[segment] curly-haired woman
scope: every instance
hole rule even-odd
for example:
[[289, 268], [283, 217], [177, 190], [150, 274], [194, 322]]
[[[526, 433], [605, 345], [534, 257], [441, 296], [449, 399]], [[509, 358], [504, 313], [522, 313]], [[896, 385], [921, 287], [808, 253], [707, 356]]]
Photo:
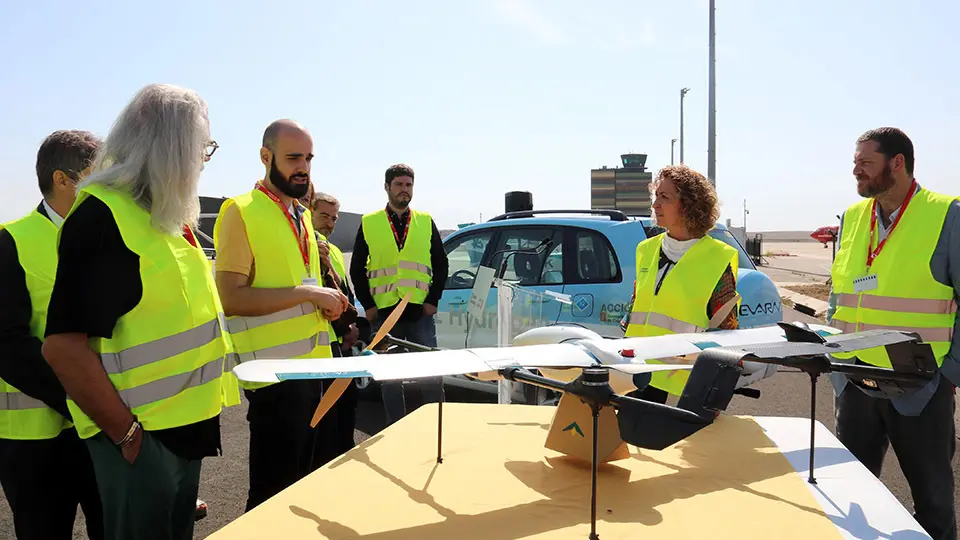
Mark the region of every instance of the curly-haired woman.
[[[718, 199], [713, 185], [701, 174], [684, 165], [664, 167], [649, 188], [655, 199], [653, 208], [657, 224], [667, 231], [638, 243], [636, 254], [636, 278], [632, 310], [624, 337], [656, 336], [665, 334], [701, 332], [709, 328], [734, 329], [738, 327], [736, 281], [739, 254], [734, 248], [708, 235], [719, 217]], [[680, 395], [689, 375], [684, 370], [655, 373], [639, 397], [664, 403], [668, 394]], [[641, 388], [646, 377], [634, 379]]]

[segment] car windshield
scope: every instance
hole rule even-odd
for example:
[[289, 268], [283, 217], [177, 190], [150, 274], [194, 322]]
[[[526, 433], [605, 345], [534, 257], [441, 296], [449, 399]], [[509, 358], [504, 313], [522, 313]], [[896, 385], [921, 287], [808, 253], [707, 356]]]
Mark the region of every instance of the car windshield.
[[739, 255], [738, 264], [740, 269], [757, 269], [743, 248], [728, 229], [715, 229], [714, 229], [709, 232], [710, 236], [727, 244], [737, 249]]
[[[743, 248], [729, 230], [725, 229], [714, 228], [709, 233], [710, 236], [727, 244], [735, 248], [738, 252], [738, 266], [742, 269], [757, 269]], [[651, 237], [666, 231], [664, 228], [658, 226], [652, 222], [642, 222], [647, 237]]]

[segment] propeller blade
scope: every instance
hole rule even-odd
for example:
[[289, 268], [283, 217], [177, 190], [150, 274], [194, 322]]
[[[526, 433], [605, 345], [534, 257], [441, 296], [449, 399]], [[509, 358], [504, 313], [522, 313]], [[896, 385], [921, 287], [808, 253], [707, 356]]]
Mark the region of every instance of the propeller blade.
[[[335, 380], [323, 395], [315, 411], [310, 423], [311, 428], [315, 428], [318, 423], [342, 395], [350, 384], [353, 382], [353, 378], [341, 378]], [[365, 347], [364, 352], [372, 350], [392, 329], [395, 325], [409, 301], [411, 293], [407, 293], [394, 309], [381, 326], [369, 344]]]
[[410, 293], [408, 293], [397, 305], [381, 326], [368, 346], [363, 350], [372, 350], [392, 329], [398, 320], [409, 301], [410, 297]]

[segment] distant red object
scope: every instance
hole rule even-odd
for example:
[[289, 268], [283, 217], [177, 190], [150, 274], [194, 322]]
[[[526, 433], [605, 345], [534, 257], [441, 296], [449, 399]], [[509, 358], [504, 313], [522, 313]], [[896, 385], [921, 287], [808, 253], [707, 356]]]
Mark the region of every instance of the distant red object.
[[839, 233], [839, 226], [826, 226], [817, 229], [810, 236], [814, 239], [824, 244], [833, 241]]

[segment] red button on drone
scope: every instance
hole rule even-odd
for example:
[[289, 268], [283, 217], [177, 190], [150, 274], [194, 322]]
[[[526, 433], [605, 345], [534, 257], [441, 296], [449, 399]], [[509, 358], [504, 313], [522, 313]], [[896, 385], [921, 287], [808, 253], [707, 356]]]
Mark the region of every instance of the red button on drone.
[[624, 349], [620, 351], [621, 356], [629, 358], [631, 358], [635, 357], [635, 354], [633, 349]]

